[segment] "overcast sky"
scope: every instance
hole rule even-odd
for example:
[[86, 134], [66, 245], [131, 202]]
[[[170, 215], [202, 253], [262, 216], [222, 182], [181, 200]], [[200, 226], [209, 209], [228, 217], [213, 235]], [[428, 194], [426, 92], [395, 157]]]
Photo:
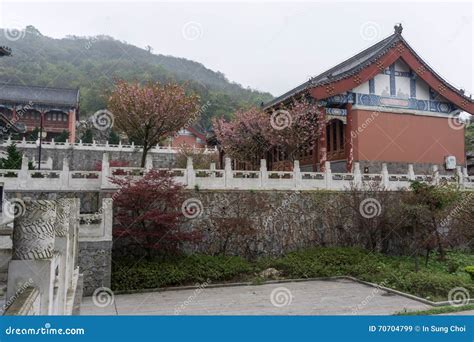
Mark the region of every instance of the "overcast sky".
[[451, 1], [414, 3], [340, 2], [329, 1], [293, 3], [250, 2], [220, 3], [213, 2], [171, 3], [151, 1], [141, 3], [136, 1], [78, 2], [8, 1], [0, 0], [0, 27], [11, 27], [15, 28], [33, 25], [45, 35], [58, 38], [68, 35], [88, 36], [105, 34], [141, 47], [152, 46], [154, 53], [183, 57], [203, 63], [206, 67], [223, 73], [231, 80], [256, 89], [279, 95], [391, 34], [395, 23], [401, 22], [404, 28], [403, 35], [419, 54], [437, 71], [455, 86], [465, 88], [469, 94], [474, 92], [473, 63], [473, 5], [471, 1], [456, 3]]

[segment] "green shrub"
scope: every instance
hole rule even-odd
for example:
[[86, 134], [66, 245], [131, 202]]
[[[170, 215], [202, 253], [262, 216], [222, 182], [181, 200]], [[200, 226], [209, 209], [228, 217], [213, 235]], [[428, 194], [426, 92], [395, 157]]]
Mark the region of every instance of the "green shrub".
[[472, 281], [473, 280], [474, 282], [474, 266], [468, 266], [465, 268], [465, 272], [467, 272], [470, 276]]

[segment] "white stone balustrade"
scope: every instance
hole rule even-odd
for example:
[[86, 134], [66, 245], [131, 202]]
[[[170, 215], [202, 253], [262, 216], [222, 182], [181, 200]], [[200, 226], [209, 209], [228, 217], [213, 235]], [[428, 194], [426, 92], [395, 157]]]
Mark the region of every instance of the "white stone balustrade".
[[[326, 161], [326, 172], [304, 172], [300, 170], [299, 162], [295, 160], [293, 171], [267, 171], [266, 161], [262, 159], [259, 171], [232, 170], [230, 158], [226, 158], [224, 169], [216, 169], [215, 164], [210, 165], [210, 169], [194, 169], [192, 159], [188, 158], [186, 169], [165, 169], [171, 172], [176, 180], [190, 189], [196, 188], [205, 189], [228, 189], [249, 190], [253, 189], [276, 190], [315, 190], [319, 189], [343, 191], [354, 187], [360, 188], [366, 185], [376, 183], [382, 188], [389, 190], [399, 190], [409, 188], [410, 182], [414, 180], [437, 184], [443, 183], [458, 184], [461, 189], [474, 190], [474, 176], [467, 176], [467, 170], [458, 167], [455, 175], [440, 175], [439, 171], [435, 166], [430, 174], [414, 174], [413, 165], [408, 165], [407, 174], [390, 174], [385, 163], [380, 174], [362, 174], [359, 163], [355, 162], [352, 173], [335, 173], [331, 171], [330, 163]], [[147, 159], [146, 168], [134, 167], [110, 167], [108, 153], [103, 153], [102, 171], [73, 171], [69, 170], [67, 159], [63, 160], [63, 170], [28, 170], [28, 160], [24, 157], [21, 170], [0, 170], [0, 181], [3, 185], [5, 191], [23, 190], [28, 191], [64, 191], [73, 190], [96, 191], [117, 188], [110, 180], [111, 177], [141, 177], [152, 168], [151, 157]]]
[[[59, 150], [72, 149], [93, 151], [114, 152], [114, 151], [121, 152], [137, 152], [142, 150], [142, 146], [134, 145], [134, 143], [125, 145], [119, 142], [119, 144], [99, 143], [95, 141], [91, 143], [84, 143], [80, 140], [78, 143], [62, 142], [55, 142], [53, 138], [52, 141], [42, 141], [42, 148], [47, 149], [57, 149]], [[3, 141], [0, 146], [5, 148], [14, 142], [18, 147], [25, 148], [32, 148], [37, 149], [39, 145], [39, 141], [13, 140], [9, 139]], [[164, 146], [156, 145], [149, 151], [151, 154], [156, 153], [163, 153], [172, 154], [179, 153], [179, 148], [173, 147], [169, 145]], [[217, 152], [217, 148], [200, 148], [192, 147], [196, 152], [201, 151], [205, 153], [213, 153]]]

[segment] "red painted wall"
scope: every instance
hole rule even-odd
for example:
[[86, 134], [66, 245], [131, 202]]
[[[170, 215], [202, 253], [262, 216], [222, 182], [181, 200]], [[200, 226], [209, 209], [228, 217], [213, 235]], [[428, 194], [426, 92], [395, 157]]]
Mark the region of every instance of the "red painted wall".
[[172, 142], [172, 146], [174, 147], [178, 147], [184, 145], [190, 147], [202, 148], [206, 147], [204, 143], [198, 143], [196, 140], [196, 136], [192, 135], [180, 135], [178, 136], [173, 138]]
[[444, 164], [444, 156], [451, 155], [456, 156], [458, 166], [465, 163], [464, 131], [454, 129], [449, 126], [447, 118], [441, 118], [407, 114], [378, 112], [356, 109], [352, 109], [353, 119], [353, 129], [354, 161], [365, 160], [395, 162], [429, 163]]

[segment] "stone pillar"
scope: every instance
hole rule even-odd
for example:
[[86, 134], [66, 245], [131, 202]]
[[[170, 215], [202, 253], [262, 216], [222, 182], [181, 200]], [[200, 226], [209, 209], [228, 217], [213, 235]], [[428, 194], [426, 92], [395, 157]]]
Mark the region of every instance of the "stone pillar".
[[415, 179], [414, 167], [413, 164], [408, 164], [408, 179], [414, 181]]
[[26, 188], [28, 184], [29, 179], [30, 179], [28, 170], [29, 170], [28, 166], [29, 162], [27, 157], [24, 154], [22, 157], [21, 169], [18, 173], [19, 188]]
[[54, 245], [54, 230], [56, 210], [54, 202], [42, 200], [36, 201], [24, 201], [24, 210], [22, 215], [17, 215], [14, 221], [14, 226], [12, 255], [12, 259], [17, 260], [29, 260], [48, 259], [52, 257]]
[[439, 183], [439, 172], [438, 165], [433, 165], [432, 169], [433, 175], [433, 182], [431, 182], [435, 185], [438, 185]]
[[267, 184], [268, 178], [267, 162], [266, 159], [261, 159], [260, 162], [260, 187], [265, 188]]
[[111, 176], [110, 171], [109, 155], [106, 151], [105, 153], [104, 151], [103, 156], [101, 168], [101, 188], [107, 188], [109, 184], [109, 179], [107, 179]]
[[56, 203], [53, 201], [47, 201], [43, 200], [33, 201], [26, 200], [23, 207], [23, 211], [15, 217], [14, 224], [12, 251], [12, 259], [9, 265], [8, 274], [7, 298], [13, 298], [19, 289], [26, 283], [32, 286], [37, 287], [40, 293], [40, 315], [47, 315], [55, 314], [54, 295], [56, 272], [56, 263], [53, 257], [55, 240]]
[[321, 173], [326, 171], [327, 163], [326, 165], [327, 157], [326, 126], [327, 122], [326, 121], [326, 115], [325, 108], [320, 108], [319, 119], [319, 139], [318, 143], [319, 147], [319, 161], [320, 169]]
[[225, 181], [225, 187], [228, 188], [232, 187], [233, 178], [232, 167], [231, 159], [227, 157], [225, 159], [224, 173]]
[[187, 187], [189, 188], [193, 188], [195, 185], [195, 172], [193, 166], [193, 161], [192, 157], [187, 157], [186, 176], [187, 174]]
[[63, 158], [62, 169], [62, 171], [60, 175], [61, 184], [61, 188], [62, 188], [66, 190], [69, 188], [69, 163], [68, 158]]
[[211, 173], [210, 174], [210, 178], [214, 179], [215, 177], [216, 179], [216, 172], [215, 174], [216, 168], [216, 164], [215, 162], [211, 162], [210, 165], [210, 169]]
[[382, 179], [382, 183], [385, 189], [388, 189], [389, 187], [389, 175], [386, 163], [382, 163], [382, 174], [381, 172]]
[[295, 187], [296, 189], [300, 189], [302, 184], [300, 183], [302, 182], [301, 175], [300, 165], [298, 160], [296, 160], [294, 161], [293, 172], [293, 178], [295, 183]]
[[355, 188], [362, 188], [362, 176], [359, 162], [354, 162], [353, 164], [353, 168], [354, 184]]
[[332, 185], [332, 173], [331, 169], [330, 162], [326, 161], [325, 164], [324, 169], [326, 184], [326, 189], [331, 189]]
[[462, 168], [461, 166], [457, 166], [456, 169], [456, 176], [458, 179], [458, 183], [461, 185], [465, 184], [464, 183]]

